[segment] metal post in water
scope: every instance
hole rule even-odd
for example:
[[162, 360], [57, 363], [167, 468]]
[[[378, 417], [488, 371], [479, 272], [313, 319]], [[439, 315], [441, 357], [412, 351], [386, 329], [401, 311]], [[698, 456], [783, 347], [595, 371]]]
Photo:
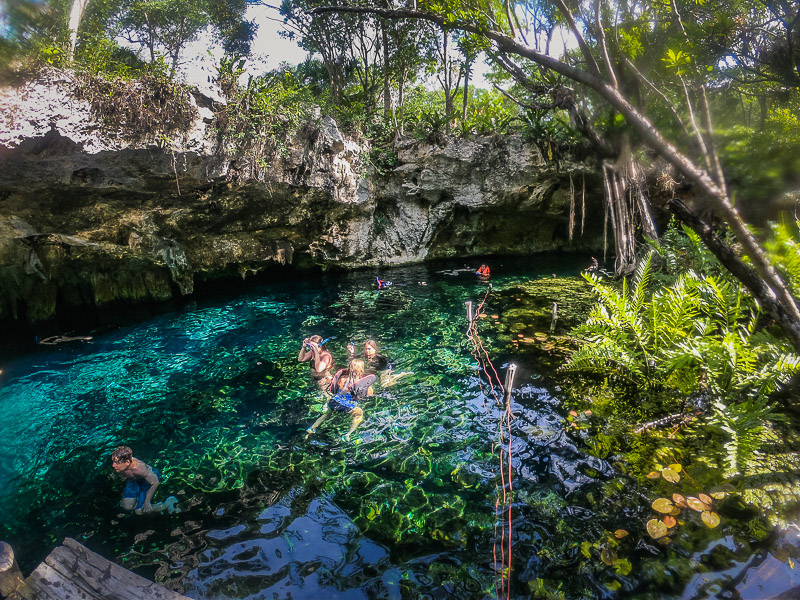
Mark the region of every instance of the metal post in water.
[[554, 302], [553, 304], [552, 313], [552, 317], [550, 329], [551, 333], [555, 330], [556, 324], [558, 317], [558, 304]]
[[474, 319], [473, 312], [473, 304], [471, 300], [465, 302], [467, 316], [467, 320], [470, 325], [472, 324]]
[[514, 380], [517, 368], [516, 364], [511, 363], [508, 366], [506, 373], [505, 384], [504, 386], [505, 390], [504, 397], [506, 409], [510, 412], [510, 402], [512, 390], [513, 390]]

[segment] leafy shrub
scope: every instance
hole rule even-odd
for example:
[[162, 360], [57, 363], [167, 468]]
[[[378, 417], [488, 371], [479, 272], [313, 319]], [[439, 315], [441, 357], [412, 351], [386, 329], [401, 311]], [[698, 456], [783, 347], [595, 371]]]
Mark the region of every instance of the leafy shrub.
[[[800, 372], [800, 358], [789, 345], [758, 326], [760, 314], [758, 307], [737, 281], [709, 273], [720, 268], [702, 254], [700, 264], [707, 273], [688, 270], [675, 277], [672, 283], [652, 292], [652, 253], [640, 262], [630, 286], [626, 280], [620, 289], [604, 282], [595, 275], [584, 275], [599, 299], [585, 324], [573, 332], [583, 342], [564, 369], [568, 372], [593, 374], [640, 389], [662, 390], [665, 396], [688, 396], [705, 391], [712, 401], [706, 423], [725, 437], [726, 465], [730, 473], [738, 472], [757, 447], [765, 421], [772, 416], [768, 396]], [[667, 266], [677, 267], [675, 259], [681, 255], [672, 245], [659, 247]], [[698, 240], [688, 236], [690, 248], [697, 250]]]
[[191, 125], [196, 115], [187, 87], [175, 81], [169, 76], [161, 63], [157, 63], [136, 79], [130, 79], [120, 76], [110, 79], [99, 73], [77, 72], [75, 80], [75, 97], [88, 101], [95, 116], [110, 127], [119, 128], [127, 139], [137, 141], [154, 138], [177, 131], [186, 131]]
[[242, 162], [239, 175], [244, 178], [257, 177], [266, 168], [271, 160], [285, 152], [287, 139], [302, 126], [312, 120], [315, 106], [307, 90], [299, 85], [291, 71], [275, 71], [256, 78], [249, 77], [245, 86], [238, 83], [243, 75], [244, 59], [226, 58], [219, 67], [217, 82], [229, 101], [215, 116], [215, 124], [222, 147], [227, 146], [228, 151], [237, 153]]

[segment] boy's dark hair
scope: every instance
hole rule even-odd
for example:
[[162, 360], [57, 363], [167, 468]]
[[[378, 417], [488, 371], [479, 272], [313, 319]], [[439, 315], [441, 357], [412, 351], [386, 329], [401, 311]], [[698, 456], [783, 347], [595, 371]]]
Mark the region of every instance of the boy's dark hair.
[[113, 451], [111, 456], [112, 462], [117, 463], [124, 462], [128, 462], [132, 460], [132, 451], [130, 447], [124, 446], [119, 446]]

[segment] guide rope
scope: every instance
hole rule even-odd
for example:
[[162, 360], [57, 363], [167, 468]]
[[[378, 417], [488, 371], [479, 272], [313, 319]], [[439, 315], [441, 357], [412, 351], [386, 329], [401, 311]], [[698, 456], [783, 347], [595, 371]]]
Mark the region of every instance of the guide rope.
[[[499, 544], [500, 548], [499, 585], [495, 574], [495, 596], [510, 598], [510, 580], [512, 561], [512, 521], [513, 476], [511, 418], [510, 401], [506, 405], [498, 425], [500, 481], [495, 506], [495, 515], [493, 553], [493, 565], [498, 571], [498, 522], [499, 524]], [[479, 366], [478, 381], [484, 401], [484, 408], [488, 410], [484, 399], [488, 395], [484, 387], [481, 372], [486, 374], [488, 382], [488, 391], [498, 405], [502, 405], [501, 398], [507, 392], [477, 331], [476, 324], [482, 316], [484, 306], [493, 288], [490, 284], [483, 298], [477, 307], [467, 330], [467, 336], [472, 344], [471, 353]], [[493, 442], [492, 451], [493, 455], [497, 446]], [[500, 396], [495, 392], [498, 388], [500, 392]]]

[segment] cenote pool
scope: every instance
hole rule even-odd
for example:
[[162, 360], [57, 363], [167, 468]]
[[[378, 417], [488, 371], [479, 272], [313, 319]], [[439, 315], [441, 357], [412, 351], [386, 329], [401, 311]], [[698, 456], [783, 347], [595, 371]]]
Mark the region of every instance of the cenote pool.
[[[599, 457], [578, 433], [568, 430], [559, 379], [542, 374], [533, 355], [510, 355], [493, 338], [491, 317], [478, 324], [482, 340], [498, 371], [512, 360], [519, 365], [512, 403], [512, 486], [504, 500], [497, 444], [502, 412], [489, 393], [467, 339], [464, 302], [482, 300], [487, 288], [471, 273], [440, 272], [462, 266], [437, 264], [378, 271], [369, 270], [259, 286], [241, 294], [208, 298], [143, 322], [94, 335], [94, 340], [41, 348], [4, 363], [0, 377], [0, 538], [12, 544], [26, 573], [67, 535], [142, 575], [196, 599], [349, 598], [488, 598], [497, 597], [644, 598], [768, 597], [763, 580], [746, 587], [754, 556], [769, 556], [763, 537], [749, 535], [748, 523], [725, 519], [715, 531], [699, 528], [667, 548], [653, 543], [644, 530], [653, 496], [614, 467], [624, 456]], [[380, 389], [365, 405], [366, 418], [352, 442], [341, 441], [349, 418], [332, 418], [308, 441], [304, 431], [319, 414], [326, 400], [297, 359], [300, 340], [313, 333], [332, 338], [328, 346], [342, 366], [348, 340], [377, 339], [398, 370], [414, 372], [390, 387]], [[181, 514], [128, 516], [117, 508], [123, 485], [110, 477], [109, 453], [119, 444], [131, 445], [136, 456], [161, 470], [162, 483], [155, 500], [177, 495]], [[549, 258], [526, 261], [493, 261], [492, 284], [498, 290], [531, 278], [578, 274], [586, 258]], [[630, 562], [630, 568], [615, 568], [581, 553], [581, 545], [623, 528], [631, 533], [615, 550]], [[509, 528], [511, 549], [510, 588], [499, 573], [508, 562]], [[375, 291], [376, 274], [394, 283], [387, 290]], [[775, 577], [787, 578], [790, 568], [776, 559]], [[486, 312], [493, 313], [490, 294]]]

